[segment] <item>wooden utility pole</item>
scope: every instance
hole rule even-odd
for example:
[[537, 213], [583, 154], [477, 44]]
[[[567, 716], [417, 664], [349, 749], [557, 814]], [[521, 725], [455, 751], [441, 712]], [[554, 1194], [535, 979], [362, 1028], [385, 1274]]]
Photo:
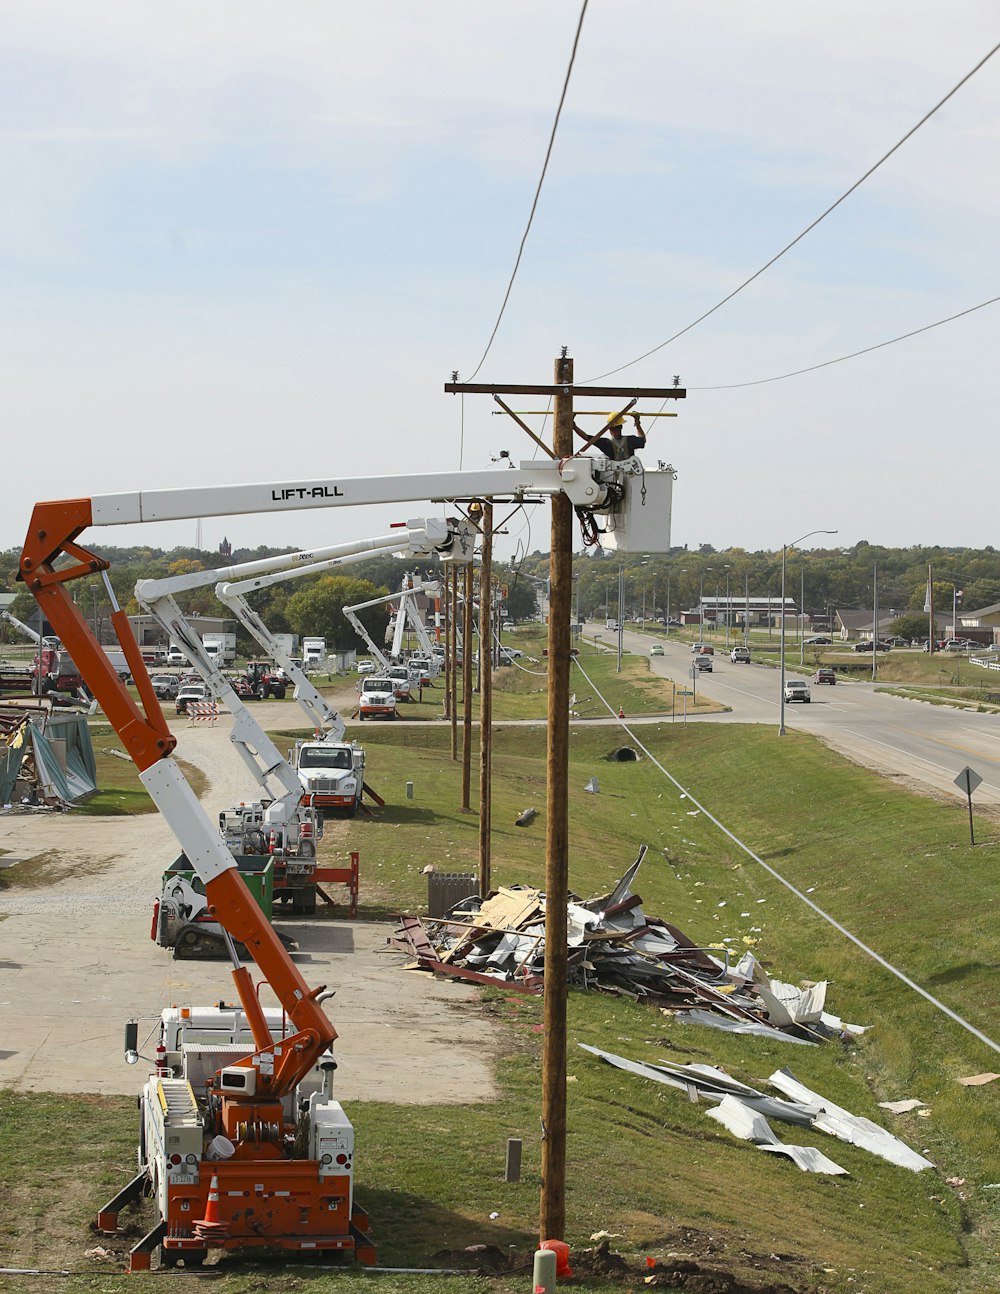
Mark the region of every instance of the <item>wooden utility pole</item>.
[[[572, 506], [563, 494], [552, 498], [548, 648], [548, 731], [546, 857], [546, 904], [542, 1118], [543, 1124], [540, 1239], [562, 1239], [565, 1233], [566, 1111], [566, 1047], [568, 848], [568, 806], [570, 619], [572, 603]], [[573, 395], [590, 398], [661, 399], [684, 399], [687, 392], [678, 384], [671, 388], [573, 387], [573, 362], [565, 353], [555, 363], [555, 385], [501, 385], [450, 382], [443, 387], [447, 393], [552, 396], [554, 401], [553, 459], [566, 459], [573, 455]], [[467, 616], [463, 660], [467, 697], [470, 690], [471, 620]], [[514, 415], [514, 419], [537, 444], [539, 439]]]
[[459, 569], [456, 565], [452, 571], [451, 596], [449, 612], [449, 621], [451, 630], [450, 651], [451, 658], [450, 679], [449, 683], [450, 691], [449, 711], [451, 723], [451, 744], [450, 751], [452, 761], [457, 761], [457, 667], [458, 641], [458, 599]]
[[[542, 1084], [542, 1179], [540, 1213], [540, 1239], [564, 1239], [566, 1224], [565, 1197], [566, 1146], [566, 1040], [568, 855], [568, 781], [573, 509], [565, 494], [552, 497], [548, 629], [547, 787], [546, 836], [546, 911], [544, 977], [544, 1030]], [[573, 454], [573, 394], [557, 393], [554, 397], [553, 449], [557, 460]], [[555, 384], [570, 386], [573, 381], [573, 360], [564, 355], [555, 362]]]
[[483, 537], [480, 576], [480, 738], [479, 893], [484, 899], [491, 889], [491, 795], [493, 643], [492, 620], [492, 578], [493, 504], [487, 500], [483, 508]]
[[450, 709], [451, 693], [450, 681], [451, 673], [450, 645], [450, 634], [451, 630], [449, 613], [450, 607], [450, 588], [452, 569], [450, 565], [445, 565], [443, 573], [444, 577], [443, 603], [444, 613], [444, 681], [443, 718], [449, 719], [451, 713]]
[[462, 647], [463, 706], [462, 787], [462, 811], [471, 811], [471, 746], [472, 724], [472, 659], [473, 627], [473, 570], [471, 561], [465, 566]]

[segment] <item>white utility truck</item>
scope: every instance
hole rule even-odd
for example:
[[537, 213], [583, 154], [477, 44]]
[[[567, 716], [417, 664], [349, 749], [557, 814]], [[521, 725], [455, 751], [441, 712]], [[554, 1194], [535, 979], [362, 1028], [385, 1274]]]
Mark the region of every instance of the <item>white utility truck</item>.
[[302, 645], [303, 651], [303, 664], [306, 669], [317, 669], [325, 659], [327, 652], [326, 639], [322, 637], [304, 637]]
[[202, 637], [202, 643], [206, 656], [218, 666], [223, 668], [235, 664], [237, 648], [236, 634], [228, 632], [205, 633]]

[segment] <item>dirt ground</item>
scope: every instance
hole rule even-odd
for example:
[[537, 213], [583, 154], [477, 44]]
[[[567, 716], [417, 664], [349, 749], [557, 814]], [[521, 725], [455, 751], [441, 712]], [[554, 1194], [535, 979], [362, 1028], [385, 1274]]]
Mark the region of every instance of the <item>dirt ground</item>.
[[[123, 1029], [127, 1019], [138, 1017], [151, 1030], [162, 1006], [172, 1003], [211, 1003], [236, 997], [224, 962], [177, 962], [150, 940], [151, 909], [163, 868], [180, 850], [159, 814], [107, 819], [54, 814], [6, 817], [3, 823], [3, 849], [24, 858], [55, 854], [69, 870], [66, 878], [44, 888], [0, 891], [0, 1084], [23, 1090], [133, 1094], [142, 1077], [123, 1060]], [[465, 1102], [491, 1099], [495, 1094], [491, 1068], [496, 1039], [489, 1023], [469, 1005], [476, 991], [401, 969], [406, 959], [386, 947], [389, 925], [320, 918], [282, 921], [279, 927], [299, 941], [295, 959], [310, 984], [325, 983], [337, 993], [326, 1009], [337, 1030], [338, 1096], [346, 1102], [359, 1099], [413, 1103]], [[192, 727], [177, 719], [178, 754], [204, 771], [210, 781], [203, 801], [211, 815], [227, 803], [254, 798], [255, 784], [228, 740], [229, 725]], [[254, 711], [265, 727], [296, 724], [298, 711], [273, 702]]]

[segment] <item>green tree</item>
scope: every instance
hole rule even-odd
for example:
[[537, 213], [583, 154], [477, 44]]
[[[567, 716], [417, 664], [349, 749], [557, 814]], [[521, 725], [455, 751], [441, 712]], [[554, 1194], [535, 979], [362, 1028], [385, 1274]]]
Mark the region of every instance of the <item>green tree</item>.
[[[319, 578], [289, 597], [284, 609], [285, 618], [292, 631], [301, 635], [325, 636], [328, 644], [343, 649], [358, 645], [357, 634], [343, 614], [343, 607], [352, 605], [385, 595], [389, 590], [375, 586], [368, 581], [349, 577], [328, 575]], [[358, 614], [376, 644], [383, 641], [388, 619], [387, 607], [382, 605]]]
[[890, 625], [890, 634], [894, 636], [901, 636], [911, 641], [926, 638], [928, 634], [929, 623], [928, 614], [908, 613], [897, 617]]

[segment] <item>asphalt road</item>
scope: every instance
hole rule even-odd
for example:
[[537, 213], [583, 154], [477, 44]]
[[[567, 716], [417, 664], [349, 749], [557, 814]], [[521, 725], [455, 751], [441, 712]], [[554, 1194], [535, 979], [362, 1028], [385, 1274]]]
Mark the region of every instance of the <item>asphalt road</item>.
[[[812, 702], [785, 704], [785, 727], [815, 734], [849, 758], [891, 776], [907, 778], [937, 792], [965, 800], [952, 781], [966, 765], [984, 778], [973, 799], [977, 806], [1000, 806], [1000, 716], [899, 698], [877, 692], [870, 681], [841, 680], [835, 686], [810, 684]], [[757, 664], [735, 664], [717, 648], [711, 674], [700, 673], [696, 685], [699, 692], [732, 708], [728, 713], [699, 717], [698, 722], [779, 723], [779, 674], [775, 668]], [[666, 644], [664, 657], [650, 657], [652, 671], [690, 688], [692, 657], [689, 643]], [[624, 635], [625, 649], [646, 655], [651, 643], [665, 640], [627, 631]], [[786, 677], [810, 680], [812, 672], [799, 670], [795, 650], [786, 659]], [[593, 629], [604, 635], [605, 644], [612, 635], [601, 626], [587, 626], [588, 637]]]

